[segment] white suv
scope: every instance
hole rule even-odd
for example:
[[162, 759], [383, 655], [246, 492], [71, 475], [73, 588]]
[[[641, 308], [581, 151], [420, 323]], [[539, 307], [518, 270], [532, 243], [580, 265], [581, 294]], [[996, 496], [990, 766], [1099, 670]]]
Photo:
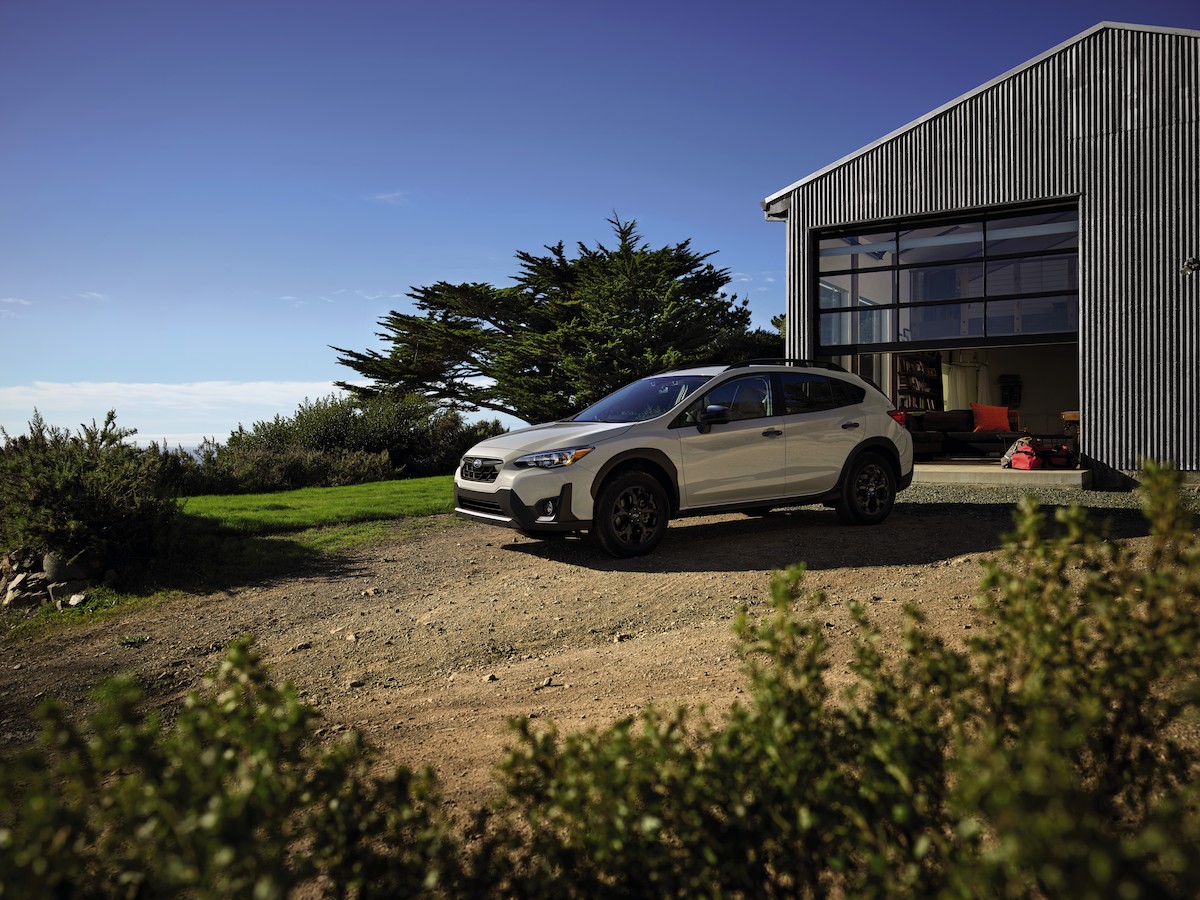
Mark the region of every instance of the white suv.
[[650, 553], [662, 539], [671, 517], [735, 511], [764, 512], [776, 507], [823, 503], [836, 506], [845, 522], [874, 525], [889, 516], [897, 493], [912, 483], [913, 448], [903, 417], [874, 386], [834, 365], [802, 361], [758, 361], [671, 371], [638, 380], [566, 420], [521, 429], [484, 440], [466, 453], [455, 475], [455, 511], [462, 516], [532, 534], [589, 530], [602, 549], [617, 557]]

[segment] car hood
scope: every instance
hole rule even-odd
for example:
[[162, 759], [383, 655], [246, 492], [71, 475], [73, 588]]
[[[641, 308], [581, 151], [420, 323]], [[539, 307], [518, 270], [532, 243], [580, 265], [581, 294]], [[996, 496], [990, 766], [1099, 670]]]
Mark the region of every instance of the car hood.
[[471, 448], [465, 455], [497, 458], [507, 460], [524, 454], [593, 444], [619, 436], [631, 427], [631, 423], [606, 423], [562, 421], [523, 428], [492, 437]]

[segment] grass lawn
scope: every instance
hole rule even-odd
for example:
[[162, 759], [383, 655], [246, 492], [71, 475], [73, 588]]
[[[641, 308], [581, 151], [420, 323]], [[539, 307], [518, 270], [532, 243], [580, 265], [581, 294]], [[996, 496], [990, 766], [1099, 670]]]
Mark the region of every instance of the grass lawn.
[[309, 488], [280, 493], [244, 495], [191, 497], [182, 501], [185, 517], [202, 520], [225, 530], [257, 535], [281, 534], [323, 528], [448, 513], [453, 507], [453, 477], [448, 475], [415, 479], [397, 480], [334, 488]]
[[263, 566], [262, 578], [292, 567], [301, 559], [344, 552], [429, 525], [428, 517], [453, 511], [453, 477], [448, 475], [330, 488], [307, 488], [287, 492], [247, 495], [213, 495], [185, 498], [180, 526], [184, 546], [197, 548], [219, 546], [221, 556], [234, 579], [253, 578], [255, 567]]

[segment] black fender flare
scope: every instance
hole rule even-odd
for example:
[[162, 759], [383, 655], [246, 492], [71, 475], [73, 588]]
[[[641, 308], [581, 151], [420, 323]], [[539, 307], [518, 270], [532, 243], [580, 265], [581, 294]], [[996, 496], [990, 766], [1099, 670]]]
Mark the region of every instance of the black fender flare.
[[600, 468], [592, 482], [590, 492], [594, 502], [602, 485], [616, 471], [622, 469], [642, 468], [653, 475], [662, 474], [663, 487], [667, 492], [673, 514], [678, 511], [680, 502], [679, 495], [677, 467], [667, 454], [660, 450], [649, 448], [626, 450], [613, 456]]
[[844, 485], [848, 472], [851, 467], [862, 454], [872, 452], [884, 458], [891, 467], [899, 490], [902, 479], [899, 456], [894, 443], [885, 437], [875, 437], [862, 441], [847, 459], [839, 476], [838, 485]]

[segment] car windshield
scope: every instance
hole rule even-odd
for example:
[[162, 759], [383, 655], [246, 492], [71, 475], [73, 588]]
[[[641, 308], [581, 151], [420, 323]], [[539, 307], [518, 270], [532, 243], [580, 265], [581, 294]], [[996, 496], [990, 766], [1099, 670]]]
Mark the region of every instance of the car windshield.
[[629, 423], [646, 421], [664, 414], [679, 404], [694, 391], [713, 379], [708, 375], [665, 375], [641, 379], [619, 390], [580, 412], [572, 420], [579, 422], [616, 422]]

